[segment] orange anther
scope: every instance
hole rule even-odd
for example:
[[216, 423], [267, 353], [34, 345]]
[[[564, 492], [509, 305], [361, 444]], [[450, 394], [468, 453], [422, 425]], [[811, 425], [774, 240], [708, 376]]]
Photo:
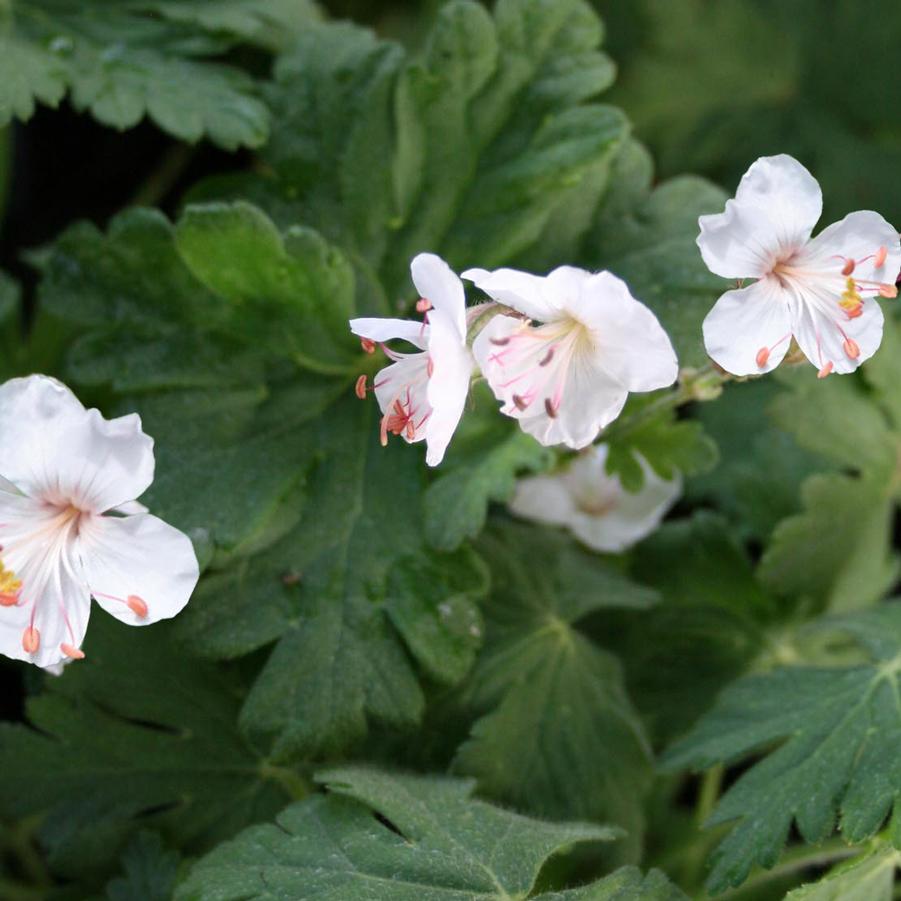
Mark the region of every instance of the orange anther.
[[29, 654], [33, 654], [37, 652], [40, 646], [40, 634], [39, 630], [33, 627], [29, 627], [24, 630], [22, 642], [23, 649]]
[[842, 276], [850, 276], [854, 271], [856, 265], [854, 259], [847, 259], [842, 269]]
[[850, 338], [846, 338], [843, 343], [843, 348], [845, 353], [849, 359], [856, 360], [860, 355], [860, 348], [856, 341]]
[[756, 362], [759, 368], [763, 368], [767, 365], [770, 354], [769, 348], [765, 347], [759, 349], [756, 355]]
[[415, 436], [415, 425], [412, 418], [407, 420], [405, 427], [406, 436], [410, 441], [414, 440]]
[[374, 353], [376, 346], [375, 342], [369, 339], [365, 338], [361, 338], [360, 342], [363, 350], [368, 354]]
[[130, 609], [134, 612], [136, 616], [142, 619], [148, 617], [148, 607], [145, 601], [137, 595], [129, 595], [126, 602]]
[[80, 649], [65, 643], [60, 644], [60, 650], [68, 657], [73, 660], [84, 659], [85, 655]]
[[863, 311], [863, 305], [862, 303], [845, 309], [845, 313], [849, 319], [853, 319], [857, 318], [862, 315]]
[[416, 311], [422, 313], [426, 312], [432, 308], [432, 302], [425, 298], [420, 298], [416, 303]]
[[817, 374], [818, 379], [822, 379], [826, 377], [833, 371], [834, 365], [832, 361], [828, 361], [826, 364], [821, 367]]
[[0, 606], [5, 607], [9, 607], [17, 605], [19, 598], [17, 594], [11, 593], [0, 593]]
[[355, 385], [355, 393], [358, 398], [362, 400], [366, 398], [367, 388], [367, 376], [364, 373], [357, 378]]
[[896, 285], [892, 284], [882, 284], [879, 288], [879, 295], [884, 298], [891, 299], [896, 298], [898, 294], [898, 289]]
[[385, 414], [380, 421], [380, 443], [383, 448], [388, 445], [388, 414]]
[[887, 248], [884, 246], [880, 246], [874, 256], [874, 267], [879, 268], [885, 264], [887, 258], [888, 252]]

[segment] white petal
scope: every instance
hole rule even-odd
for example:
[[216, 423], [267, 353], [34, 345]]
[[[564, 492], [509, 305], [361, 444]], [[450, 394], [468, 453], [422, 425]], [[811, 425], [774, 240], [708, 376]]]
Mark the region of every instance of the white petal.
[[[571, 343], [578, 338], [570, 319], [539, 327], [528, 326], [510, 317], [500, 315], [493, 318], [477, 337], [473, 345], [473, 353], [496, 398], [504, 402], [503, 413], [519, 420], [521, 428], [544, 445], [564, 444], [577, 450], [592, 442], [600, 430], [620, 414], [628, 393], [617, 381], [598, 366], [590, 349], [571, 354]], [[555, 410], [555, 416], [548, 413], [548, 408]]]
[[758, 158], [742, 179], [734, 200], [728, 200], [724, 213], [699, 217], [700, 231], [697, 243], [707, 266], [714, 273], [727, 278], [758, 278], [770, 271], [775, 263], [803, 247], [822, 213], [822, 194], [817, 182], [804, 166], [789, 155]]
[[[799, 268], [821, 270], [827, 272], [839, 273], [845, 261], [849, 259], [856, 263], [853, 273], [855, 280], [860, 281], [863, 288], [869, 283], [894, 284], [901, 269], [901, 244], [897, 231], [878, 213], [870, 211], [858, 211], [849, 214], [839, 221], [827, 227], [805, 247], [796, 263]], [[875, 267], [875, 256], [881, 246], [886, 248], [886, 257], [881, 267]], [[840, 280], [837, 285], [838, 293], [845, 288]]]
[[[428, 398], [428, 377], [429, 355], [425, 352], [410, 354], [398, 355], [396, 362], [378, 372], [374, 381], [376, 398], [383, 414], [392, 417], [398, 416], [404, 420], [404, 426], [398, 433], [409, 443], [421, 441], [426, 437], [425, 427], [430, 419], [431, 408]], [[413, 435], [408, 434], [406, 427], [406, 418], [413, 422]]]
[[54, 380], [41, 376], [32, 376], [25, 379], [15, 379], [0, 386], [0, 473], [27, 494], [57, 503], [71, 503], [83, 510], [102, 512], [141, 495], [152, 482], [154, 469], [153, 440], [142, 432], [140, 419], [135, 413], [107, 421], [97, 410], [85, 410], [68, 389]]
[[435, 466], [441, 462], [453, 434], [462, 416], [468, 394], [473, 366], [473, 359], [465, 343], [465, 332], [461, 335], [457, 329], [457, 323], [442, 310], [436, 307], [430, 316], [431, 328], [428, 351], [432, 366], [432, 373], [427, 386], [427, 398], [431, 413], [425, 425], [428, 465]]
[[379, 343], [395, 339], [405, 340], [424, 350], [427, 346], [428, 326], [421, 322], [388, 318], [358, 318], [349, 321], [351, 330], [357, 336]]
[[[823, 305], [804, 301], [796, 302], [792, 328], [796, 341], [809, 361], [819, 369], [831, 361], [833, 372], [846, 374], [854, 371], [878, 349], [882, 340], [884, 321], [883, 312], [877, 301], [867, 297], [863, 302], [861, 315], [851, 320], [830, 311], [835, 306], [831, 301], [828, 306], [829, 313], [823, 312]], [[857, 343], [858, 355], [853, 358], [847, 355], [845, 347], [846, 337]]]
[[[60, 514], [39, 501], [3, 489], [0, 493], [0, 542], [3, 546], [2, 564], [21, 581], [18, 604], [0, 607], [0, 653], [44, 667], [53, 665], [66, 657], [60, 646], [65, 643], [77, 649], [83, 641], [90, 612], [89, 596], [74, 541], [69, 539], [74, 533], [74, 522], [68, 521], [69, 528], [55, 528]], [[28, 653], [23, 646], [24, 631], [32, 627], [39, 632], [39, 645], [36, 653]]]
[[581, 449], [592, 443], [600, 431], [620, 415], [629, 393], [618, 383], [601, 370], [587, 366], [574, 366], [569, 376], [567, 389], [555, 416], [551, 417], [543, 411], [537, 415], [520, 418], [520, 427], [546, 446], [565, 445], [573, 449]]
[[411, 264], [411, 273], [413, 281], [421, 297], [431, 302], [432, 306], [443, 313], [454, 327], [462, 340], [466, 336], [465, 294], [462, 282], [443, 259], [434, 254], [422, 253], [415, 257]]
[[[199, 567], [191, 541], [186, 535], [150, 513], [124, 517], [95, 517], [83, 525], [80, 536], [81, 552], [86, 577], [91, 593], [100, 606], [117, 618], [131, 625], [144, 625], [175, 616], [187, 603], [199, 578]], [[146, 604], [147, 617], [140, 617], [127, 603], [129, 596], [136, 596]]]
[[[761, 374], [772, 370], [782, 361], [789, 347], [792, 328], [790, 298], [774, 278], [767, 278], [742, 289], [729, 291], [722, 295], [704, 320], [703, 331], [705, 346], [710, 357], [725, 370], [737, 376]], [[758, 353], [764, 348], [770, 349], [764, 366], [758, 365]]]
[[572, 297], [565, 305], [567, 312], [590, 329], [597, 352], [597, 364], [630, 391], [651, 391], [671, 385], [678, 377], [678, 363], [675, 352], [668, 336], [651, 310], [634, 298], [624, 282], [609, 272], [600, 272], [582, 280], [580, 293]]
[[559, 315], [559, 306], [553, 293], [548, 291], [547, 278], [513, 269], [503, 268], [498, 270], [470, 269], [463, 273], [462, 277], [473, 282], [478, 288], [500, 303], [510, 307], [537, 321], [546, 322], [556, 319]]
[[575, 513], [573, 501], [564, 481], [559, 474], [533, 476], [519, 479], [516, 484], [515, 494], [509, 504], [510, 510], [516, 515], [529, 520], [555, 525], [565, 525], [571, 522]]

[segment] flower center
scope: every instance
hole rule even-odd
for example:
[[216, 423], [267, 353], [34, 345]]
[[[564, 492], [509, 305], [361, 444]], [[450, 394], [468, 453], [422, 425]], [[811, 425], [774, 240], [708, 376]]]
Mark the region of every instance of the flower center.
[[512, 389], [509, 402], [513, 409], [504, 411], [511, 415], [514, 411], [525, 412], [538, 400], [543, 401], [545, 412], [550, 418], [556, 418], [562, 403], [567, 384], [575, 360], [582, 355], [591, 352], [594, 346], [590, 329], [573, 317], [568, 317], [538, 326], [526, 323], [517, 331], [505, 337], [490, 339], [495, 348], [488, 360], [511, 376], [499, 384], [502, 389]]
[[[782, 287], [803, 296], [831, 320], [841, 336], [843, 352], [851, 360], [858, 360], [861, 352], [858, 343], [845, 332], [843, 325], [863, 315], [865, 296], [891, 298], [897, 297], [897, 288], [895, 284], [875, 279], [864, 279], [854, 275], [858, 266], [869, 261], [877, 272], [884, 267], [888, 254], [887, 247], [881, 246], [873, 253], [859, 259], [838, 255], [831, 257], [825, 267], [797, 252], [775, 263], [771, 271]], [[772, 352], [792, 336], [789, 332], [771, 346], [759, 348], [756, 355], [758, 368], [765, 368]], [[819, 333], [817, 339], [820, 355], [818, 376], [823, 379], [834, 370], [834, 361], [823, 359]]]

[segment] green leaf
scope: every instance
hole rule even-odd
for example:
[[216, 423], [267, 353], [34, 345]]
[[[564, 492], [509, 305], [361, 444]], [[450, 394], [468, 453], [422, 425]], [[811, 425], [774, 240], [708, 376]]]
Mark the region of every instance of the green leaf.
[[764, 582], [779, 594], [808, 597], [820, 608], [836, 611], [845, 611], [866, 607], [879, 600], [897, 579], [900, 564], [892, 545], [892, 525], [895, 507], [889, 483], [876, 476], [857, 477], [836, 473], [812, 476], [804, 482], [801, 489], [803, 512], [784, 520], [774, 529], [770, 543], [761, 561], [760, 574]]
[[878, 352], [861, 368], [865, 380], [871, 388], [877, 403], [887, 415], [896, 433], [901, 429], [901, 399], [897, 390], [898, 380], [901, 376], [901, 368], [898, 363], [901, 358], [901, 326], [896, 315], [892, 316], [886, 315], [883, 332], [883, 339]]
[[237, 657], [279, 638], [242, 711], [242, 726], [261, 740], [274, 740], [274, 754], [281, 760], [336, 752], [364, 736], [369, 718], [396, 726], [414, 726], [422, 713], [423, 696], [409, 652], [430, 678], [453, 683], [466, 672], [481, 641], [480, 617], [472, 602], [485, 591], [484, 571], [470, 551], [442, 557], [426, 551], [419, 511], [422, 503], [421, 475], [412, 464], [418, 450], [399, 446], [381, 449], [370, 409], [352, 397], [309, 426], [308, 439], [316, 449], [315, 468], [309, 478], [310, 490], [298, 524], [272, 547], [205, 580], [179, 623], [180, 633], [197, 652], [214, 656]]
[[130, 9], [145, 12], [155, 12], [172, 21], [195, 24], [206, 31], [234, 35], [274, 51], [283, 50], [320, 16], [312, 0], [126, 0]]
[[[585, 824], [554, 824], [531, 820], [471, 798], [472, 781], [394, 775], [358, 768], [328, 770], [318, 775], [331, 793], [288, 807], [275, 823], [249, 830], [200, 861], [176, 895], [178, 901], [246, 901], [290, 897], [300, 901], [328, 896], [383, 901], [465, 901], [537, 898], [548, 901], [585, 895], [530, 895], [542, 864], [552, 855], [582, 841], [609, 841], [619, 835], [616, 829]], [[605, 899], [601, 882], [594, 897]]]
[[272, 815], [286, 801], [283, 788], [267, 781], [263, 761], [240, 736], [235, 725], [242, 687], [232, 674], [185, 657], [171, 644], [169, 625], [160, 623], [146, 630], [128, 628], [100, 612], [92, 622], [85, 646], [87, 660], [69, 667], [60, 678], [49, 678], [43, 693], [27, 702], [28, 725], [4, 724], [0, 733], [0, 762], [6, 775], [0, 787], [0, 810], [5, 817], [23, 817], [46, 812], [41, 833], [53, 869], [68, 874], [100, 873], [116, 858], [130, 836], [143, 827], [156, 829], [177, 846], [198, 851], [209, 848], [248, 824]]
[[109, 881], [106, 888], [106, 898], [110, 901], [170, 901], [174, 892], [180, 860], [178, 852], [166, 849], [158, 834], [146, 831], [138, 833], [126, 848], [120, 863], [125, 874]]
[[493, 501], [502, 503], [510, 499], [515, 488], [517, 474], [540, 471], [549, 467], [553, 460], [553, 454], [513, 424], [497, 416], [496, 405], [492, 398], [486, 415], [479, 409], [468, 411], [456, 434], [439, 476], [429, 487], [425, 496], [425, 521], [427, 538], [432, 546], [444, 550], [454, 550], [467, 538], [475, 538], [484, 526], [489, 505]]
[[228, 45], [184, 24], [136, 14], [125, 3], [97, 2], [88, 6], [63, 0], [9, 0], [0, 11], [0, 127], [14, 116], [25, 120], [33, 114], [36, 100], [56, 107], [68, 90], [75, 108], [88, 111], [102, 123], [121, 129], [133, 127], [146, 116], [175, 137], [194, 143], [205, 136], [226, 149], [261, 146], [268, 136], [269, 112], [257, 96], [252, 78], [235, 68], [202, 58], [219, 54]]
[[698, 367], [708, 362], [701, 338], [701, 323], [717, 299], [728, 287], [727, 283], [708, 272], [695, 243], [698, 216], [721, 211], [727, 198], [721, 190], [705, 180], [691, 176], [680, 176], [653, 187], [653, 166], [646, 150], [634, 140], [625, 145], [613, 164], [609, 188], [602, 201], [592, 228], [583, 244], [582, 256], [589, 267], [609, 269], [628, 283], [633, 294], [655, 312], [673, 342], [681, 365]]
[[892, 901], [894, 894], [895, 871], [901, 862], [901, 853], [890, 847], [884, 846], [835, 868], [818, 882], [802, 886], [786, 895], [785, 901]]
[[574, 251], [607, 182], [610, 164], [628, 131], [624, 115], [611, 107], [585, 103], [608, 87], [614, 74], [611, 62], [597, 49], [601, 36], [600, 22], [584, 0], [507, 0], [497, 5], [494, 16], [472, 0], [456, 0], [442, 7], [420, 58], [408, 62], [396, 45], [375, 40], [370, 34], [343, 24], [323, 26], [303, 34], [295, 50], [278, 60], [274, 87], [266, 95], [274, 111], [272, 139], [264, 153], [273, 170], [272, 175], [212, 185], [203, 196], [253, 196], [281, 223], [305, 221], [378, 272], [389, 298], [410, 297], [408, 261], [423, 249], [444, 254], [453, 266], [505, 264], [545, 265], [555, 256]]
[[633, 577], [660, 591], [662, 602], [646, 612], [608, 611], [591, 622], [591, 634], [622, 657], [630, 691], [653, 737], [661, 743], [677, 738], [708, 709], [722, 686], [746, 672], [755, 660], [771, 649], [767, 628], [794, 608], [776, 601], [756, 580], [751, 562], [723, 517], [699, 510], [689, 519], [668, 522], [635, 549], [631, 567]]
[[846, 841], [858, 844], [876, 833], [901, 794], [901, 767], [896, 749], [901, 738], [901, 713], [898, 703], [901, 662], [901, 604], [896, 602], [842, 620], [826, 620], [824, 626], [850, 635], [870, 659], [866, 664], [829, 668], [799, 667], [779, 669], [769, 674], [745, 678], [727, 687], [713, 709], [663, 758], [668, 771], [688, 767], [700, 769], [765, 752], [722, 796], [708, 825], [738, 822], [715, 852], [708, 887], [715, 892], [742, 883], [753, 865], [774, 866], [793, 822], [806, 842], [822, 842], [837, 825]]
[[195, 277], [215, 294], [241, 310], [241, 323], [248, 340], [271, 350], [290, 354], [298, 363], [318, 371], [345, 373], [354, 343], [349, 335], [348, 320], [354, 313], [354, 273], [342, 254], [309, 229], [294, 226], [282, 236], [266, 214], [248, 203], [189, 207], [177, 224], [175, 240], [179, 254]]
[[701, 422], [677, 419], [675, 406], [667, 395], [650, 394], [632, 396], [620, 418], [602, 434], [602, 439], [610, 446], [605, 468], [608, 474], [618, 476], [624, 488], [632, 492], [639, 492], [644, 482], [644, 474], [637, 456], [641, 456], [662, 479], [672, 480], [680, 474], [690, 476], [707, 472], [715, 466], [719, 458], [717, 446], [705, 431]]
[[[892, 473], [896, 462], [896, 448], [899, 439], [891, 430], [883, 411], [863, 389], [860, 382], [853, 378], [818, 379], [810, 366], [795, 368], [784, 367], [777, 378], [792, 389], [783, 393], [772, 403], [771, 410], [776, 425], [794, 436], [801, 446], [843, 466], [881, 476]], [[887, 364], [880, 364], [873, 374], [883, 370]]]
[[458, 771], [478, 778], [481, 792], [541, 816], [604, 819], [624, 826], [629, 832], [628, 854], [634, 854], [640, 845], [643, 822], [642, 797], [651, 777], [649, 748], [639, 720], [625, 692], [618, 661], [587, 638], [578, 625], [591, 612], [610, 607], [645, 608], [655, 600], [655, 594], [628, 581], [598, 557], [583, 551], [558, 532], [509, 524], [485, 534], [477, 546], [490, 562], [493, 588], [484, 610], [487, 621], [486, 645], [464, 690], [464, 699], [477, 718], [468, 741], [459, 749], [455, 764]]
[[694, 413], [720, 449], [720, 459], [716, 468], [709, 473], [696, 476], [685, 485], [687, 499], [695, 503], [711, 503], [730, 520], [729, 526], [741, 535], [759, 541], [766, 541], [779, 521], [800, 511], [800, 484], [812, 473], [832, 469], [831, 464], [820, 454], [801, 448], [791, 435], [775, 425], [768, 411], [781, 389], [775, 379], [753, 379], [728, 385], [726, 398], [720, 402], [699, 404]]

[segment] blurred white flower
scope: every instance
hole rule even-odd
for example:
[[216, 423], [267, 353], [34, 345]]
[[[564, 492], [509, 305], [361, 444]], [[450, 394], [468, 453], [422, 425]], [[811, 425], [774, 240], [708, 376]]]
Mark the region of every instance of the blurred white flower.
[[595, 550], [620, 553], [655, 531], [681, 493], [682, 481], [678, 475], [671, 480], [660, 479], [643, 458], [637, 457], [644, 475], [643, 487], [636, 493], [630, 493], [623, 488], [618, 477], [609, 475], [604, 471], [609, 448], [602, 444], [583, 452], [566, 469], [553, 474], [528, 477], [518, 481], [515, 494], [509, 506], [513, 513], [526, 519], [565, 527], [583, 543]]
[[646, 392], [671, 385], [679, 374], [676, 356], [669, 339], [653, 313], [631, 295], [626, 284], [609, 272], [593, 273], [571, 267], [560, 267], [544, 277], [509, 269], [467, 271], [462, 275], [499, 303], [519, 312], [522, 316], [497, 315], [474, 340], [473, 352], [495, 396], [503, 402], [502, 412], [519, 420], [520, 426], [544, 445], [564, 444], [577, 449], [590, 444], [601, 430], [620, 414], [629, 392]]
[[[443, 260], [432, 254], [419, 254], [411, 263], [412, 280], [421, 296], [416, 308], [426, 314], [426, 322], [381, 318], [359, 318], [350, 321], [351, 330], [363, 340], [364, 347], [371, 352], [378, 343], [393, 363], [375, 375], [373, 387], [383, 415], [381, 422], [381, 440], [386, 445], [389, 433], [402, 436], [407, 442], [427, 441], [427, 464], [434, 467], [440, 463], [463, 412], [474, 364], [467, 343], [465, 297], [462, 283]], [[406, 354], [389, 349], [382, 343], [392, 339], [401, 339], [419, 348], [421, 352]], [[357, 396], [365, 397], [367, 379], [362, 375], [357, 383]]]
[[822, 212], [822, 193], [817, 182], [804, 166], [788, 155], [758, 158], [741, 180], [735, 198], [727, 202], [724, 213], [700, 217], [699, 247], [709, 270], [725, 278], [758, 279], [754, 284], [724, 293], [703, 322], [706, 351], [723, 369], [740, 376], [769, 372], [782, 361], [793, 338], [822, 378], [831, 372], [850, 373], [877, 350], [882, 338], [883, 315], [875, 297], [895, 298], [901, 255], [898, 232], [875, 211], [853, 212], [811, 239], [811, 233]]
[[0, 387], [0, 653], [58, 671], [60, 662], [85, 656], [80, 648], [87, 628], [91, 595], [108, 612], [131, 625], [143, 625], [174, 616], [185, 606], [197, 582], [200, 568], [188, 536], [153, 516], [134, 501], [152, 482], [154, 469], [153, 440], [143, 433], [139, 417], [134, 414], [107, 421], [97, 410], [86, 410], [67, 387], [52, 379], [37, 375], [8, 381]]

